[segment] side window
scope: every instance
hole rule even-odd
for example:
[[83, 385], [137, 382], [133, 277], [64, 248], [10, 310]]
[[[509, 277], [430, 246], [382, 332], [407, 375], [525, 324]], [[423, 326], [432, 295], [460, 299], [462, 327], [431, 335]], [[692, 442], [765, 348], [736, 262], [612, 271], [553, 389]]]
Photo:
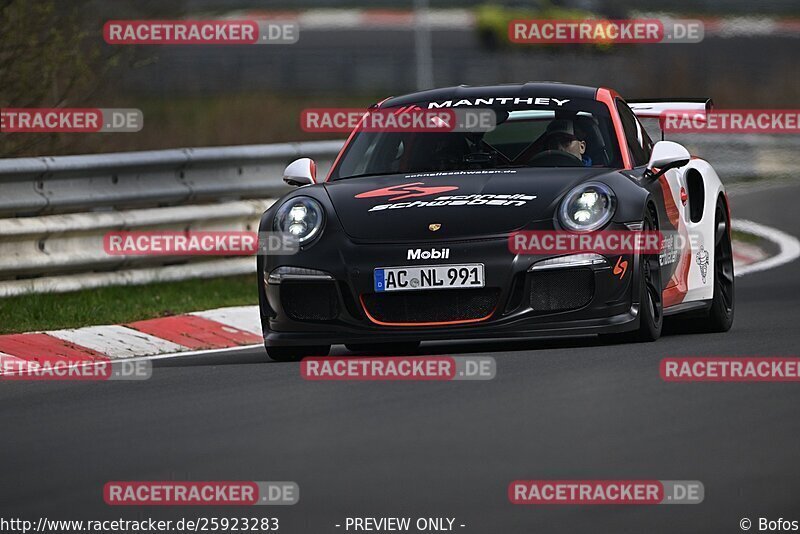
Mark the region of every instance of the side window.
[[653, 143], [651, 139], [644, 128], [630, 109], [622, 100], [617, 99], [617, 107], [625, 134], [627, 144], [633, 159], [633, 163], [635, 167], [645, 165], [649, 160], [652, 151]]

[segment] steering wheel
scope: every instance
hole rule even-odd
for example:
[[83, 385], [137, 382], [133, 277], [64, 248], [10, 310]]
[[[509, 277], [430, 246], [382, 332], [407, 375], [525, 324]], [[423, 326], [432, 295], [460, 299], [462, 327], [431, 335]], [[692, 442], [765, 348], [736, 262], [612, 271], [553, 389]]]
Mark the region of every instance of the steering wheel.
[[581, 167], [584, 165], [582, 159], [569, 152], [558, 150], [547, 150], [534, 155], [528, 162], [528, 166], [541, 167]]

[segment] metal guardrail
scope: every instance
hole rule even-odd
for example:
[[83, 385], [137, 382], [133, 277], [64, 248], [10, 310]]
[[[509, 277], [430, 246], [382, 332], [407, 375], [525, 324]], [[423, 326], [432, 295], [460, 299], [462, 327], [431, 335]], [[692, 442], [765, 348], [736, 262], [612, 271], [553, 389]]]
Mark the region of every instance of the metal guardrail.
[[214, 204], [42, 216], [26, 218], [0, 219], [0, 238], [3, 252], [0, 259], [0, 297], [29, 293], [59, 292], [113, 285], [141, 284], [151, 282], [254, 273], [255, 261], [253, 257], [138, 255], [112, 255], [105, 253], [104, 236], [107, 232], [125, 230], [150, 231], [159, 229], [197, 232], [215, 230], [242, 231], [257, 231], [260, 216], [275, 200], [266, 199], [226, 202]]
[[149, 256], [119, 256], [106, 254], [102, 237], [110, 231], [163, 229], [189, 231], [212, 230], [257, 230], [260, 215], [289, 188], [281, 179], [285, 166], [298, 157], [307, 156], [317, 160], [320, 175], [327, 172], [343, 141], [320, 142], [186, 149], [94, 155], [11, 159], [0, 161], [0, 297], [29, 293], [60, 292], [97, 287], [248, 273], [254, 271], [255, 259], [238, 257], [229, 258]]
[[143, 207], [174, 206], [216, 201], [271, 197], [285, 190], [281, 177], [285, 166], [294, 159], [305, 156], [317, 159], [321, 168], [329, 167], [342, 145], [341, 141], [185, 149], [91, 155], [26, 158], [0, 160], [0, 217], [8, 217]]
[[[112, 256], [105, 253], [102, 237], [109, 231], [166, 229], [173, 230], [256, 230], [260, 215], [276, 198], [289, 189], [281, 180], [284, 167], [299, 156], [315, 158], [322, 177], [342, 146], [342, 141], [320, 142], [170, 150], [96, 155], [9, 159], [0, 161], [0, 296], [45, 292], [60, 292], [111, 285], [121, 285], [249, 273], [254, 271], [255, 259], [238, 257], [229, 258], [144, 256]], [[800, 165], [800, 141], [794, 136], [725, 136], [697, 135], [667, 137], [684, 144], [694, 153], [710, 161], [724, 181], [760, 176], [791, 175]]]
[[110, 255], [105, 252], [103, 238], [107, 232], [129, 230], [141, 231], [166, 230], [192, 232], [219, 230], [256, 232], [261, 214], [273, 203], [273, 199], [225, 202], [216, 204], [44, 216], [20, 219], [0, 219], [0, 238], [3, 242], [3, 252], [0, 256], [0, 273], [4, 278], [38, 276], [101, 270], [113, 270], [186, 261], [187, 257], [148, 255], [136, 256]]

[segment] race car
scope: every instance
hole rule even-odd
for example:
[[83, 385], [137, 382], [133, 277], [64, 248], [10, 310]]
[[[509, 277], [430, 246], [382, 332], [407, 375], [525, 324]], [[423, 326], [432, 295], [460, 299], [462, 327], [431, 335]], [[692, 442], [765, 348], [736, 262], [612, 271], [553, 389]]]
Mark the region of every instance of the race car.
[[[660, 338], [665, 315], [690, 318], [694, 326], [715, 333], [730, 330], [734, 314], [734, 279], [729, 206], [724, 187], [711, 165], [670, 140], [653, 142], [639, 118], [656, 117], [670, 108], [704, 114], [712, 107], [709, 99], [625, 101], [614, 90], [547, 82], [475, 87], [463, 86], [431, 90], [385, 99], [367, 112], [401, 113], [407, 110], [490, 110], [496, 119], [490, 128], [423, 131], [354, 129], [325, 178], [317, 179], [315, 161], [303, 157], [287, 166], [283, 180], [297, 188], [274, 203], [262, 216], [259, 233], [293, 236], [298, 246], [293, 250], [258, 255], [258, 292], [265, 345], [270, 358], [283, 361], [328, 354], [332, 344], [344, 344], [351, 352], [413, 353], [422, 341], [447, 340], [514, 339], [608, 334], [612, 339], [650, 341]], [[519, 252], [510, 245], [512, 239], [527, 232], [590, 236], [613, 232], [648, 232], [662, 237], [656, 247], [615, 254], [585, 250], [572, 253]]]

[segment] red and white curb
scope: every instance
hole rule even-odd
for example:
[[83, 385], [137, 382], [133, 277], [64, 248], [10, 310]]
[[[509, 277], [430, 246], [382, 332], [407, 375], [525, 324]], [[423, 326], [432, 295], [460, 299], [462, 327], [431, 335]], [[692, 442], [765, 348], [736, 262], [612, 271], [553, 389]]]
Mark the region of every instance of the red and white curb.
[[35, 361], [62, 357], [71, 361], [107, 361], [141, 359], [153, 359], [214, 352], [224, 349], [250, 348], [260, 346], [263, 342], [257, 305], [216, 309], [169, 317], [134, 322], [121, 325], [107, 325], [0, 336], [0, 364], [17, 360]]
[[[104, 361], [169, 358], [260, 347], [263, 343], [258, 306], [242, 306], [216, 309], [175, 316], [140, 321], [119, 325], [92, 326], [80, 328], [7, 335], [0, 336], [0, 368], [19, 360], [37, 361], [44, 358], [68, 358], [72, 361]], [[772, 241], [780, 251], [770, 257], [759, 247], [738, 241], [734, 243], [735, 271], [737, 276], [776, 267], [794, 260], [800, 256], [800, 242], [794, 237], [778, 230], [746, 220], [733, 220], [732, 228]]]

